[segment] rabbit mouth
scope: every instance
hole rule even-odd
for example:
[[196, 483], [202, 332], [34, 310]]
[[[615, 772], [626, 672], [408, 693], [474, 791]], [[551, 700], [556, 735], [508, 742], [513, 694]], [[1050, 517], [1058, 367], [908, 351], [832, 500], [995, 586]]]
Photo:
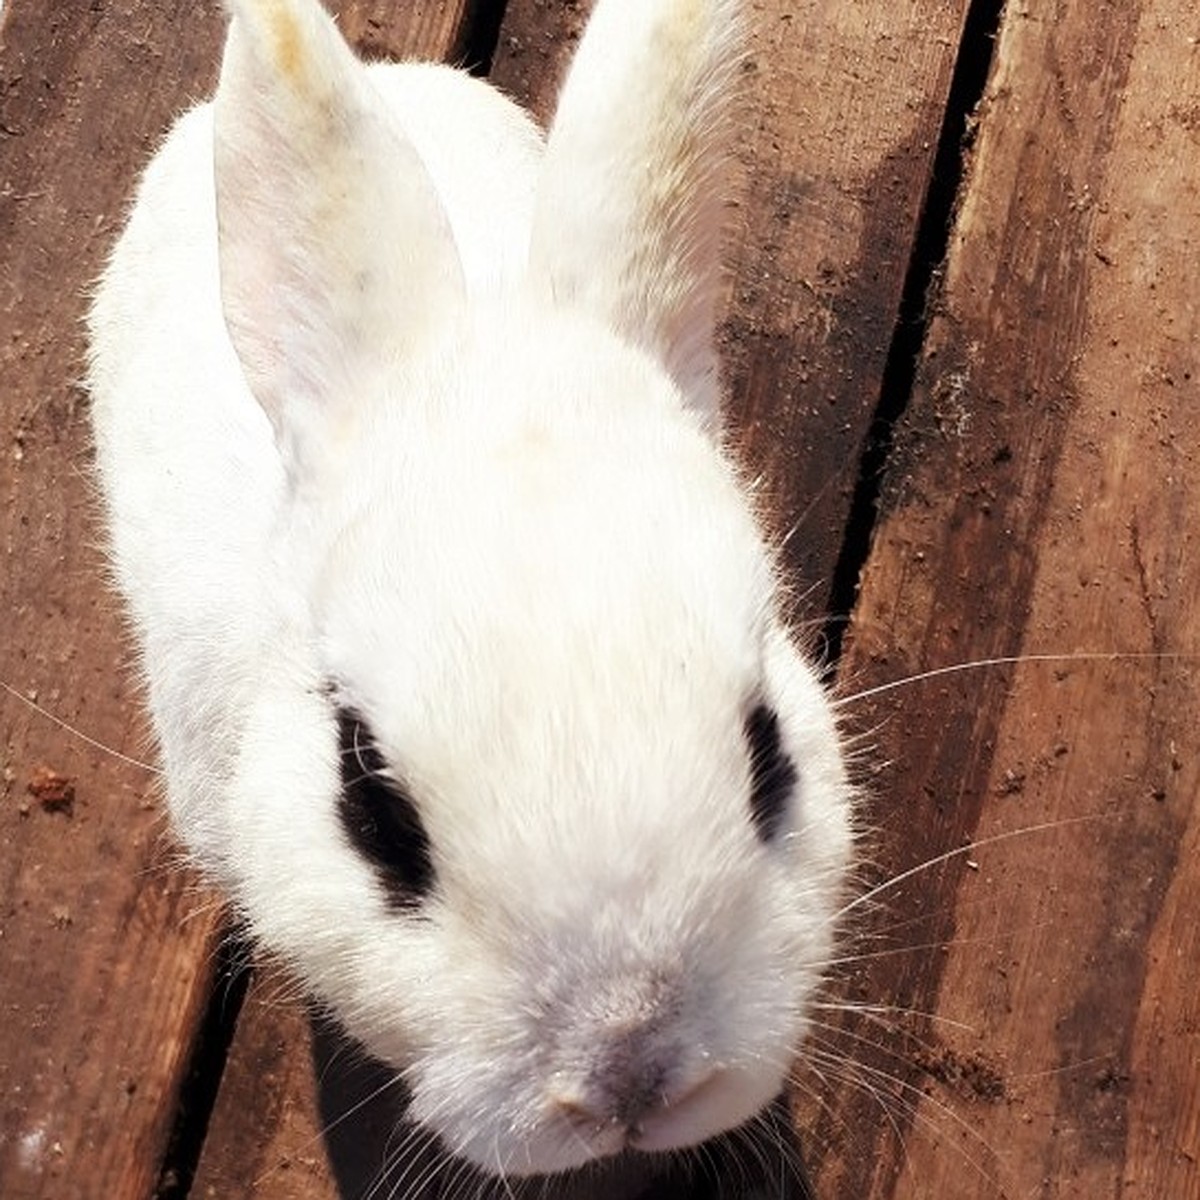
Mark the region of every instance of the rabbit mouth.
[[[664, 1151], [695, 1143], [706, 1136], [715, 1116], [728, 1112], [728, 1073], [717, 1071], [702, 1079], [670, 1104], [650, 1111], [631, 1127], [628, 1144], [633, 1148], [649, 1152]], [[728, 1121], [718, 1120], [723, 1129]], [[697, 1129], [702, 1131], [698, 1138]]]
[[714, 1068], [691, 1082], [677, 1095], [644, 1096], [609, 1114], [563, 1098], [555, 1104], [559, 1114], [595, 1158], [607, 1157], [627, 1150], [645, 1153], [659, 1153], [693, 1146], [752, 1119], [770, 1100], [779, 1089], [779, 1082], [732, 1069]]

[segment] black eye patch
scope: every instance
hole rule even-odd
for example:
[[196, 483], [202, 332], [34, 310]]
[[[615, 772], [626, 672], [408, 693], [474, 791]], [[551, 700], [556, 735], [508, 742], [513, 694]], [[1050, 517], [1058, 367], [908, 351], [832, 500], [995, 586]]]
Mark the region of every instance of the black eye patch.
[[768, 706], [760, 703], [753, 708], [744, 720], [744, 734], [749, 752], [751, 781], [750, 812], [756, 833], [761, 841], [768, 844], [774, 841], [782, 824], [790, 797], [798, 780], [797, 769], [782, 747], [777, 713]]
[[337, 810], [341, 824], [352, 846], [374, 869], [385, 890], [390, 907], [411, 910], [432, 890], [435, 878], [429, 839], [414, 801], [404, 786], [386, 771], [386, 764], [366, 724], [351, 710], [339, 709], [338, 718], [341, 794]]

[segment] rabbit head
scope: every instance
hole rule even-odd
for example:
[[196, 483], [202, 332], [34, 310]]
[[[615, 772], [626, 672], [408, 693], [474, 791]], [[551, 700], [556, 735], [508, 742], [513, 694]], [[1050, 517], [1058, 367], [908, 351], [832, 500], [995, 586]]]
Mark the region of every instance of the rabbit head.
[[234, 747], [220, 799], [226, 843], [218, 867], [257, 938], [284, 957], [357, 1038], [404, 1074], [415, 1116], [452, 1150], [497, 1173], [556, 1172], [627, 1147], [657, 1151], [693, 1143], [750, 1118], [782, 1087], [830, 946], [850, 844], [848, 792], [835, 722], [819, 681], [780, 623], [780, 582], [746, 486], [722, 446], [713, 340], [737, 20], [731, 0], [600, 0], [575, 60], [534, 176], [517, 278], [489, 287], [465, 247], [487, 240], [488, 196], [462, 211], [322, 9], [307, 0], [229, 0], [233, 18], [213, 118], [221, 306], [248, 392], [269, 420], [282, 483], [255, 570], [263, 632], [241, 677], [245, 701], [222, 736]]

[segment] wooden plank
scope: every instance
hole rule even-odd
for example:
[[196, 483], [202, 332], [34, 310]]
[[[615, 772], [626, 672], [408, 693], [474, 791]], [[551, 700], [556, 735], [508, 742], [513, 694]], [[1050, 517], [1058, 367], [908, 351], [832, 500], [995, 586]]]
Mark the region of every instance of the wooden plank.
[[870, 757], [893, 764], [870, 784], [875, 880], [929, 862], [906, 884], [881, 891], [876, 919], [860, 923], [862, 953], [843, 994], [852, 1002], [893, 1006], [879, 1018], [851, 1021], [829, 1046], [817, 1133], [826, 1149], [816, 1180], [821, 1198], [1180, 1196], [1200, 1195], [1200, 1003], [1192, 975], [1200, 881], [1200, 766], [1195, 751], [1200, 702], [1200, 567], [1193, 528], [1200, 505], [1200, 314], [1192, 269], [1200, 246], [1200, 90], [1193, 5], [1177, 0], [1072, 7], [1034, 0], [1008, 8], [945, 280], [892, 472], [855, 622], [845, 685], [848, 693], [939, 666], [1003, 655], [1121, 655], [1109, 661], [1064, 658], [940, 677], [849, 707], [854, 729], [877, 731]]
[[531, 111], [545, 129], [550, 123], [558, 91], [594, 4], [594, 0], [508, 0], [497, 48], [489, 77], [491, 81]]
[[[0, 375], [5, 380], [1, 460], [0, 680], [104, 744], [137, 754], [146, 744], [114, 604], [106, 590], [86, 475], [89, 451], [80, 389], [83, 291], [97, 269], [127, 192], [132, 158], [141, 155], [216, 31], [215, 4], [160, 4], [152, 15], [114, 6], [79, 13], [23, 0], [8, 0], [0, 33], [3, 86], [0, 102], [0, 175]], [[3, 779], [0, 798], [0, 1192], [6, 1197], [147, 1197], [154, 1187], [194, 1029], [207, 997], [215, 922], [213, 905], [186, 875], [172, 870], [154, 776], [67, 732], [5, 691], [0, 697]], [[49, 791], [28, 793], [44, 767], [72, 780], [73, 803], [56, 806]], [[169, 35], [186, 9], [189, 39]], [[126, 86], [131, 71], [140, 79], [137, 93]]]
[[275, 1197], [336, 1197], [322, 1136], [322, 1124], [317, 1114], [308, 1027], [293, 985], [268, 970], [253, 986], [243, 1008], [196, 1179], [188, 1195], [199, 1200], [224, 1200], [228, 1197], [262, 1198]]
[[361, 56], [370, 59], [396, 60], [410, 58], [420, 60], [435, 59], [459, 63], [468, 52], [477, 9], [487, 7], [471, 0], [417, 0], [400, 5], [393, 0], [321, 0], [337, 18], [342, 31]]

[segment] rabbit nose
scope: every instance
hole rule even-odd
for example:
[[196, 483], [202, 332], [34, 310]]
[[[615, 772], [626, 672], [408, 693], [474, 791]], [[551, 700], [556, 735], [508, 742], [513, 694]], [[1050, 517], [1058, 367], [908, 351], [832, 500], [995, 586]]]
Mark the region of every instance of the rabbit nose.
[[669, 1104], [669, 1097], [664, 1090], [668, 1073], [661, 1063], [652, 1059], [644, 1062], [624, 1061], [623, 1056], [621, 1061], [606, 1061], [578, 1084], [557, 1087], [555, 1091], [554, 1102], [563, 1116], [583, 1131], [598, 1132], [610, 1129], [619, 1129], [624, 1132], [635, 1130], [644, 1116]]
[[[603, 1130], [619, 1129], [625, 1133], [636, 1133], [643, 1119], [670, 1107], [680, 1095], [680, 1047], [664, 1039], [655, 1022], [647, 1025], [611, 1033], [593, 1050], [589, 1065], [575, 1078], [559, 1076], [554, 1091], [554, 1101], [562, 1114], [577, 1128], [594, 1135]], [[698, 1083], [689, 1078], [686, 1086], [689, 1093]]]
[[[679, 983], [674, 973], [658, 968], [618, 971], [575, 1004], [576, 1016], [558, 1047], [558, 1069], [551, 1078], [548, 1099], [564, 1118], [593, 1143], [603, 1135], [605, 1141], [637, 1136], [641, 1123], [671, 1106], [685, 1092], [691, 1093], [698, 1081], [678, 1028], [682, 1009]], [[706, 1065], [698, 1073], [708, 1076]]]

